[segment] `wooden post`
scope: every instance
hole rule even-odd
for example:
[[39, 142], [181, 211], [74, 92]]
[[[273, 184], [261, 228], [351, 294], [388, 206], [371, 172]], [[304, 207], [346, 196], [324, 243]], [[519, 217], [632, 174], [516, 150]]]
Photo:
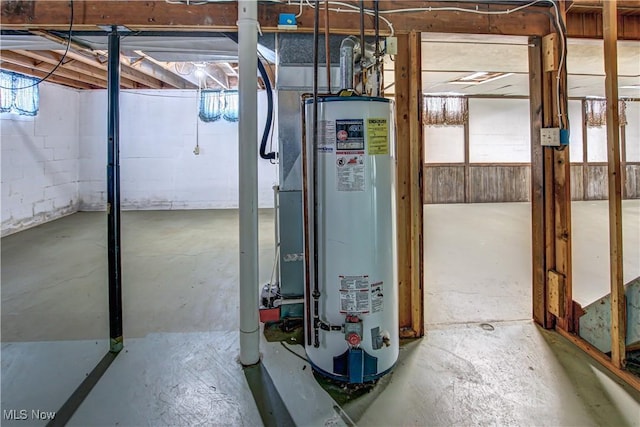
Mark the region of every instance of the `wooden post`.
[[421, 52], [420, 33], [398, 34], [398, 53], [395, 64], [397, 149], [396, 169], [397, 177], [397, 236], [400, 333], [402, 337], [419, 337], [424, 334], [423, 259], [422, 227], [423, 197], [422, 187], [423, 149], [421, 115]]
[[582, 152], [583, 158], [582, 174], [583, 184], [583, 200], [587, 201], [588, 191], [588, 185], [589, 181], [588, 174], [588, 135], [587, 137], [588, 128], [586, 122], [586, 101], [584, 98], [581, 103], [582, 107], [582, 138], [583, 148]]
[[546, 328], [554, 327], [547, 322], [546, 309], [547, 294], [546, 275], [545, 223], [544, 160], [543, 148], [540, 143], [540, 131], [543, 119], [542, 50], [540, 37], [530, 37], [529, 42], [529, 72], [531, 144], [531, 189], [532, 225], [532, 274], [533, 318], [535, 322]]
[[621, 201], [622, 197], [621, 188], [622, 175], [621, 168], [619, 135], [620, 131], [619, 122], [617, 52], [617, 0], [611, 0], [603, 3], [603, 24], [605, 79], [605, 86], [607, 109], [607, 142], [608, 164], [610, 258], [611, 312], [611, 361], [616, 368], [624, 367], [626, 352], [625, 346], [626, 330], [626, 304], [623, 280], [623, 258]]
[[[470, 203], [470, 133], [469, 122], [468, 117], [464, 124], [464, 189], [464, 203]], [[467, 113], [469, 110], [469, 99], [465, 98], [466, 107]]]

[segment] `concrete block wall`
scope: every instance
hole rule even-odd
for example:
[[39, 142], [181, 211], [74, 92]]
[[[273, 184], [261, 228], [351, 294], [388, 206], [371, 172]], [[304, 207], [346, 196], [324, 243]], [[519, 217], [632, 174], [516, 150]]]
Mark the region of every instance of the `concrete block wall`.
[[5, 113], [0, 116], [0, 132], [1, 140], [2, 236], [10, 234], [77, 211], [79, 171], [78, 163], [79, 93], [75, 90], [52, 84], [42, 83], [40, 87], [40, 106], [38, 116], [28, 117]]
[[[238, 207], [238, 123], [231, 123], [222, 119], [211, 124], [199, 121], [197, 91], [179, 90], [168, 91], [146, 90], [142, 91], [122, 91], [120, 101], [121, 123], [120, 151], [122, 204], [123, 209], [181, 209], [234, 208]], [[80, 100], [81, 121], [80, 132], [80, 206], [82, 210], [104, 210], [106, 203], [105, 167], [106, 163], [106, 91], [83, 91]], [[259, 168], [259, 207], [273, 206], [272, 186], [278, 182], [277, 167], [264, 160], [257, 160]], [[259, 137], [261, 137], [266, 113], [266, 94], [262, 91], [258, 95], [258, 117]], [[197, 139], [199, 146], [199, 155], [194, 154]], [[277, 143], [277, 134], [272, 140]]]

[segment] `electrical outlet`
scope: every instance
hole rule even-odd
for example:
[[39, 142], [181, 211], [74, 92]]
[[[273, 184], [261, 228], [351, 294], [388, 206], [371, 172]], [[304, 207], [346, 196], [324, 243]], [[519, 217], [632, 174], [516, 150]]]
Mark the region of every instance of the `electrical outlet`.
[[555, 147], [560, 146], [560, 128], [542, 128], [540, 131], [541, 146], [550, 146]]
[[397, 55], [398, 48], [397, 45], [397, 38], [395, 37], [386, 37], [385, 41], [386, 47], [386, 54], [391, 55]]

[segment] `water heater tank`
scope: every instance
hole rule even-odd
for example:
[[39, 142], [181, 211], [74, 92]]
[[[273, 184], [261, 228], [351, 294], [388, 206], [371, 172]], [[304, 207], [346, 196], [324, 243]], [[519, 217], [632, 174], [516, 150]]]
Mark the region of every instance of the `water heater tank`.
[[[307, 257], [306, 316], [306, 351], [313, 368], [325, 376], [349, 383], [360, 383], [373, 381], [391, 370], [397, 360], [399, 349], [399, 339], [395, 234], [395, 193], [394, 184], [395, 130], [392, 101], [384, 98], [321, 96], [317, 98], [317, 146], [314, 147], [313, 122], [313, 98], [305, 99], [305, 233]], [[317, 254], [317, 274], [314, 268]]]

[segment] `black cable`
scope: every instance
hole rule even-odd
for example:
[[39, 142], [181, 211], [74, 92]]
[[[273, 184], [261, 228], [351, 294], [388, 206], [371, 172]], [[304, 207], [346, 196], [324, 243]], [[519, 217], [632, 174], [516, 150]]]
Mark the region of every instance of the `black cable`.
[[70, 22], [68, 32], [68, 42], [64, 54], [54, 68], [44, 77], [40, 79], [34, 83], [29, 85], [17, 88], [9, 88], [0, 86], [0, 88], [10, 90], [22, 90], [30, 88], [36, 86], [45, 81], [52, 76], [55, 71], [62, 65], [67, 55], [70, 48], [71, 43], [74, 15], [73, 0], [69, 0], [70, 2]]
[[308, 362], [308, 359], [302, 356], [291, 349], [286, 345], [284, 341], [280, 341], [281, 345], [288, 351], [305, 362]]

